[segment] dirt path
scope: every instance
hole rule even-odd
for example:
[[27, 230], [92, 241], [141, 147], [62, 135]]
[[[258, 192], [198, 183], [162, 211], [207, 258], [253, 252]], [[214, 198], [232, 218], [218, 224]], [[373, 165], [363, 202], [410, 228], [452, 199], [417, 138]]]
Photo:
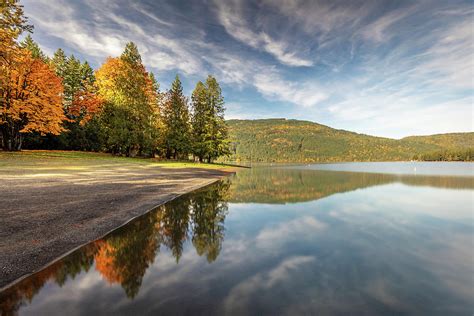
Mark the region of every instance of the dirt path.
[[211, 183], [224, 176], [229, 175], [231, 171], [191, 168], [166, 168], [151, 164], [115, 162], [101, 160], [84, 162], [79, 159], [65, 163], [62, 159], [59, 165], [55, 165], [54, 161], [20, 164], [17, 168], [14, 161], [0, 168], [0, 288], [22, 276], [38, 269], [59, 256], [80, 245], [96, 239], [133, 218], [174, 197]]

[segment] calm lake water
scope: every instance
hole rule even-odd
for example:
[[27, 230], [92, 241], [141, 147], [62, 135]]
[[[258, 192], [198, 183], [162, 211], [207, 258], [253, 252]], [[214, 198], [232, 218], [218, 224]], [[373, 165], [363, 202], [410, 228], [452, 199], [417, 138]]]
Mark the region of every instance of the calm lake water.
[[[400, 170], [400, 163], [384, 164], [389, 173], [336, 171], [338, 165], [310, 166], [283, 168], [257, 168], [241, 171], [235, 176], [179, 198], [134, 221], [103, 239], [88, 245], [0, 294], [0, 308], [5, 315], [15, 311], [25, 315], [94, 315], [98, 314], [131, 315], [332, 315], [336, 314], [371, 315], [472, 315], [474, 311], [474, 189], [473, 164], [431, 163], [416, 163], [417, 170], [435, 170], [434, 174], [413, 174]], [[370, 165], [351, 165], [366, 170]]]

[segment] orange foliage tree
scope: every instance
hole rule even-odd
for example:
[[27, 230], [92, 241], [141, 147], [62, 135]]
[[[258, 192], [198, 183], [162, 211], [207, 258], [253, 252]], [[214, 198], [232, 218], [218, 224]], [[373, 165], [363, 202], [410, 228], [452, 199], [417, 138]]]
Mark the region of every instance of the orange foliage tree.
[[29, 51], [18, 49], [15, 58], [14, 67], [10, 67], [2, 79], [2, 83], [0, 87], [0, 129], [2, 136], [2, 141], [4, 150], [12, 151], [21, 149], [22, 139], [22, 134], [34, 131], [36, 131], [43, 135], [48, 133], [57, 135], [64, 130], [62, 126], [62, 121], [66, 119], [63, 111], [62, 104], [63, 87], [61, 80], [49, 66], [39, 59], [33, 59]]
[[90, 121], [95, 115], [99, 114], [101, 110], [104, 103], [104, 99], [97, 95], [95, 87], [92, 85], [88, 85], [85, 90], [81, 90], [74, 94], [74, 98], [71, 105], [68, 110], [69, 114], [70, 114], [78, 119], [80, 125], [83, 125]]

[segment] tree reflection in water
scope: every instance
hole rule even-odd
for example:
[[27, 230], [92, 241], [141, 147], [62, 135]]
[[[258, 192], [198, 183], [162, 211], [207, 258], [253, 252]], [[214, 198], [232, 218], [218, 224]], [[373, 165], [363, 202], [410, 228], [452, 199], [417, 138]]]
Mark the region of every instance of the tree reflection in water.
[[16, 313], [21, 305], [30, 302], [33, 298], [48, 281], [54, 282], [61, 287], [70, 278], [74, 279], [81, 271], [88, 271], [95, 264], [95, 268], [108, 283], [115, 284], [120, 284], [128, 297], [133, 299], [138, 293], [146, 270], [152, 265], [161, 246], [167, 247], [175, 258], [178, 263], [183, 251], [184, 241], [191, 240], [199, 256], [205, 255], [209, 263], [213, 262], [218, 257], [224, 238], [224, 222], [228, 208], [226, 202], [230, 181], [226, 179], [171, 201], [151, 212], [135, 220], [104, 238], [83, 247], [70, 255], [25, 279], [0, 294], [0, 315], [12, 315]]
[[337, 193], [353, 191], [357, 189], [393, 183], [400, 183], [411, 186], [425, 186], [461, 190], [474, 188], [473, 177], [435, 176], [420, 176], [307, 170], [275, 168], [255, 168], [237, 173], [232, 179], [232, 186], [228, 179], [173, 200], [119, 229], [103, 239], [86, 246], [8, 289], [0, 294], [0, 315], [10, 315], [33, 298], [48, 281], [61, 286], [80, 273], [95, 268], [107, 283], [120, 284], [128, 298], [135, 298], [139, 292], [144, 274], [157, 258], [158, 251], [168, 249], [178, 263], [183, 253], [184, 244], [188, 242], [193, 245], [198, 255], [205, 257], [210, 264], [220, 255], [225, 233], [224, 222], [228, 212], [227, 203], [254, 203], [277, 204], [296, 203], [321, 199]]

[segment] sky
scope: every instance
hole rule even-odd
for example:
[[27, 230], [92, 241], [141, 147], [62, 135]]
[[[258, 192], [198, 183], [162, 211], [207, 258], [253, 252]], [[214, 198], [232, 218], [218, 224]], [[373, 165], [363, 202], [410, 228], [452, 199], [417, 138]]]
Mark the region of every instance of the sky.
[[212, 74], [220, 82], [226, 102], [226, 119], [286, 118], [308, 120], [340, 129], [393, 138], [451, 132], [469, 132], [474, 130], [474, 5], [472, 1], [436, 0], [407, 1], [401, 0], [348, 1], [250, 0], [135, 1], [128, 0], [23, 0], [25, 13], [34, 27], [33, 38], [49, 56], [59, 47], [98, 68], [108, 56], [119, 56], [128, 40], [136, 43], [148, 70], [154, 73], [164, 91], [178, 73], [182, 79], [185, 93], [189, 96], [197, 82]]

